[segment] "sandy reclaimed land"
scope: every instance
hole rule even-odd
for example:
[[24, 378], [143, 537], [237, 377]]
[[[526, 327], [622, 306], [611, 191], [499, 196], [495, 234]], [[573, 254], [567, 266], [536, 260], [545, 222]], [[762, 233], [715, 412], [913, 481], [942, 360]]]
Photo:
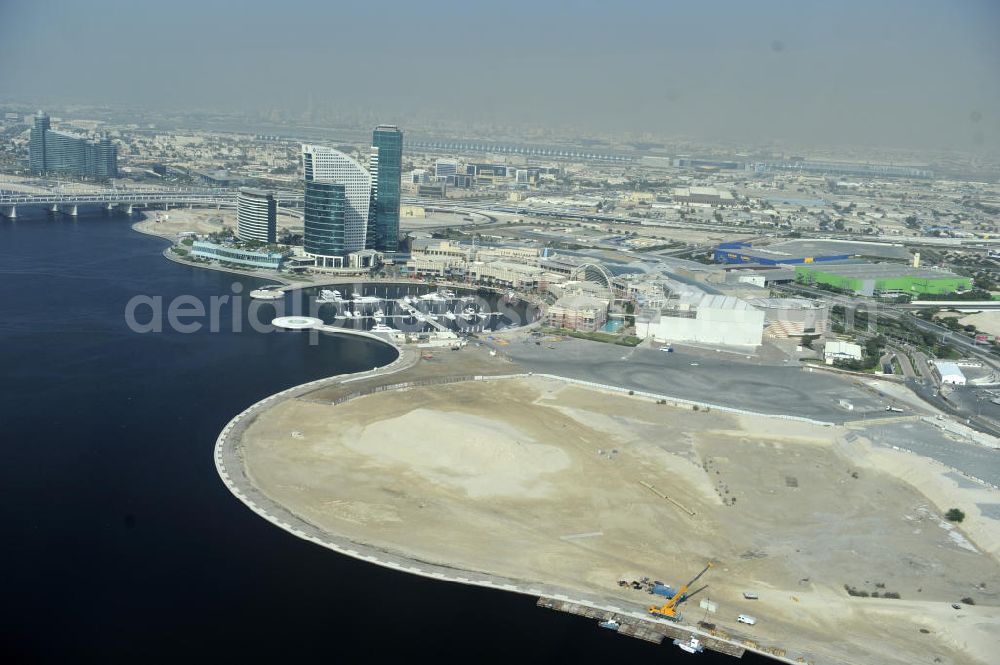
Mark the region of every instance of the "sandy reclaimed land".
[[984, 311], [961, 317], [958, 322], [962, 325], [974, 325], [980, 332], [996, 336], [1000, 336], [1000, 311], [992, 310], [994, 311]]
[[[335, 405], [310, 395], [281, 402], [259, 415], [243, 434], [242, 452], [247, 476], [267, 497], [329, 534], [417, 560], [534, 583], [554, 584], [571, 593], [597, 594], [629, 608], [645, 608], [653, 596], [617, 585], [619, 579], [645, 576], [678, 585], [712, 561], [715, 565], [701, 581], [720, 610], [707, 618], [729, 633], [816, 663], [992, 663], [1000, 645], [1000, 566], [996, 556], [998, 522], [969, 511], [968, 527], [955, 528], [940, 517], [945, 506], [1000, 502], [995, 489], [979, 488], [968, 497], [943, 476], [948, 470], [913, 455], [872, 449], [862, 432], [769, 418], [682, 409], [534, 376], [386, 391]], [[898, 592], [900, 599], [848, 596], [844, 585], [869, 593]], [[685, 609], [685, 624], [706, 617], [693, 600]], [[749, 628], [734, 621], [741, 611], [759, 617], [758, 625]], [[644, 481], [695, 513], [693, 517], [643, 485]], [[976, 606], [950, 607], [964, 597], [974, 598]], [[741, 598], [748, 588], [760, 592], [757, 602]]]
[[[166, 211], [149, 210], [145, 212], [146, 218], [135, 225], [136, 230], [157, 235], [176, 241], [180, 233], [191, 232], [203, 235], [220, 231], [227, 227], [236, 230], [236, 211], [232, 208], [215, 209], [211, 208], [174, 208]], [[295, 232], [302, 232], [302, 220], [296, 216], [278, 213], [277, 224], [278, 229], [287, 228]]]

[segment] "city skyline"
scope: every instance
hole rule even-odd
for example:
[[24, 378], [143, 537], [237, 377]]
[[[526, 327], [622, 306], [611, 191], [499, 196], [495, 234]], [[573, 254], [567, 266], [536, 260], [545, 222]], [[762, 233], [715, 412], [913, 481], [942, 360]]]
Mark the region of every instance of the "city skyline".
[[[232, 13], [223, 5], [176, 4], [141, 9], [148, 29], [139, 37], [115, 30], [116, 21], [135, 20], [136, 8], [102, 0], [86, 8], [10, 2], [0, 9], [0, 21], [22, 28], [10, 34], [5, 65], [0, 67], [0, 86], [10, 95], [112, 102], [141, 101], [151, 106], [256, 110], [292, 109], [354, 113], [364, 122], [387, 121], [406, 126], [461, 118], [470, 124], [567, 127], [577, 132], [633, 132], [745, 141], [785, 140], [817, 144], [841, 143], [996, 152], [1000, 143], [1000, 81], [999, 6], [983, 1], [964, 3], [960, 12], [947, 3], [804, 3], [788, 8], [777, 2], [655, 6], [638, 3], [613, 8], [588, 3], [571, 12], [557, 6], [513, 5], [510, 14], [520, 17], [517, 31], [487, 20], [481, 9], [430, 4], [419, 7], [351, 6], [337, 9], [337, 20], [351, 25], [379, 25], [382, 49], [349, 67], [331, 71], [305, 64], [334, 61], [368, 49], [366, 31], [339, 35], [337, 40], [313, 39], [329, 9], [309, 7], [310, 22], [300, 22], [305, 8], [293, 2], [284, 13], [267, 17], [257, 8]], [[257, 96], [248, 80], [274, 80], [301, 92], [284, 100]], [[266, 23], [275, 33], [296, 34], [296, 39], [248, 46], [233, 36], [256, 32]], [[89, 40], [87, 50], [43, 37], [53, 34], [72, 36], [75, 24], [105, 39]], [[145, 48], [146, 40], [170, 42], [179, 33], [197, 48], [182, 50]], [[448, 84], [431, 88], [417, 71], [447, 71]], [[219, 19], [234, 27], [224, 35], [214, 31]], [[119, 50], [132, 50], [137, 58], [117, 58]], [[107, 78], [123, 81], [121, 86], [102, 85]]]

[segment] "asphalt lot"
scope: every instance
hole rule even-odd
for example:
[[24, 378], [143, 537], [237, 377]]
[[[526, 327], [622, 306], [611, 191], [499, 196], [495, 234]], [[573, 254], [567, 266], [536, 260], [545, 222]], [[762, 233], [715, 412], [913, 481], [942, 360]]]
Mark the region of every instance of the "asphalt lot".
[[996, 485], [1000, 485], [1000, 452], [986, 447], [954, 440], [946, 436], [934, 425], [924, 422], [907, 421], [881, 424], [868, 428], [869, 437], [878, 445], [890, 446], [894, 445], [937, 460], [948, 466]]
[[[849, 379], [801, 368], [795, 363], [785, 364], [757, 358], [747, 359], [745, 354], [678, 348], [672, 353], [646, 348], [632, 348], [571, 338], [555, 342], [543, 337], [537, 345], [534, 339], [515, 341], [500, 350], [528, 370], [624, 387], [763, 413], [792, 415], [836, 423], [861, 419], [865, 413], [884, 412], [884, 407], [875, 395], [853, 385]], [[853, 412], [838, 406], [839, 399], [846, 399], [854, 405]]]

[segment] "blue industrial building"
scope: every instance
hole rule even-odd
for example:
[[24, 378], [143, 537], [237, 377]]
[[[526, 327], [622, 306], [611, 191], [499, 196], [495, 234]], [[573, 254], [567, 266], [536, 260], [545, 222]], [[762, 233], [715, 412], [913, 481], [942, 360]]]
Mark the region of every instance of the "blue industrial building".
[[850, 254], [838, 254], [806, 256], [762, 249], [754, 249], [750, 243], [742, 242], [720, 243], [714, 251], [714, 262], [721, 264], [747, 264], [768, 265], [791, 264], [805, 264], [817, 262], [842, 261], [852, 258]]

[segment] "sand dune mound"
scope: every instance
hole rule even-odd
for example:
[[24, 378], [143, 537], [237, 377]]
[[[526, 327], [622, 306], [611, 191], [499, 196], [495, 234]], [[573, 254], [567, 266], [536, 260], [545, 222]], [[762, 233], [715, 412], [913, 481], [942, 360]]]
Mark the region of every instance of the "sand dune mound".
[[471, 497], [514, 495], [537, 497], [545, 495], [548, 490], [542, 476], [569, 468], [570, 460], [565, 451], [556, 446], [539, 443], [527, 432], [493, 419], [464, 413], [440, 411], [419, 408], [402, 415], [353, 428], [342, 440], [349, 449], [383, 464], [390, 463], [402, 465], [430, 482], [463, 490]]

